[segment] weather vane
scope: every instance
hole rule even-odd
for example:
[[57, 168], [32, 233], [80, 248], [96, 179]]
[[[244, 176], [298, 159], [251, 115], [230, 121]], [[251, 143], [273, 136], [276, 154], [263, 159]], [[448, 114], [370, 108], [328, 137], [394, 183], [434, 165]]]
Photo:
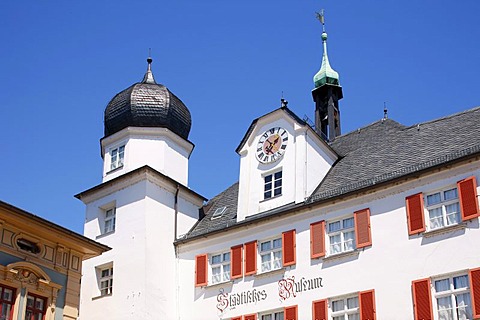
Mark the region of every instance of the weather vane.
[[321, 13], [317, 12], [316, 11], [316, 16], [319, 21], [321, 22], [323, 30], [324, 33], [325, 31], [325, 22], [324, 13], [324, 9], [323, 9], [319, 12]]

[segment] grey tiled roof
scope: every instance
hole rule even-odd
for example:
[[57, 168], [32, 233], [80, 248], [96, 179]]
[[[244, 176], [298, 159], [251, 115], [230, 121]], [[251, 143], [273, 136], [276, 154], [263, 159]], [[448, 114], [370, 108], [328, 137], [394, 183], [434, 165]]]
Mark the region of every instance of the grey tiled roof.
[[[367, 126], [336, 138], [329, 146], [339, 155], [339, 160], [335, 163], [324, 179], [310, 197], [306, 200], [304, 204], [335, 198], [370, 187], [380, 183], [385, 183], [404, 176], [450, 163], [463, 158], [480, 154], [480, 107], [469, 110], [446, 117], [408, 127], [389, 119], [377, 121]], [[205, 215], [185, 237], [187, 239], [217, 231], [291, 210], [305, 204], [290, 205], [256, 215], [240, 223], [236, 223], [236, 217], [238, 194], [238, 182], [214, 198], [203, 208]], [[211, 220], [211, 216], [216, 209], [226, 205], [228, 211], [220, 218]]]
[[162, 127], [167, 128], [187, 140], [191, 126], [191, 115], [184, 103], [164, 86], [160, 84], [142, 82], [133, 85], [114, 96], [107, 106], [104, 113], [104, 129], [105, 137], [113, 134], [129, 126], [142, 127]]

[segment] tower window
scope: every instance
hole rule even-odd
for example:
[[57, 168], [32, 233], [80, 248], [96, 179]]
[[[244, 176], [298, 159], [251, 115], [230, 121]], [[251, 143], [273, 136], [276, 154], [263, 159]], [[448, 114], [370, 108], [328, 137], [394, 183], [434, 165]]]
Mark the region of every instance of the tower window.
[[116, 215], [116, 211], [115, 207], [105, 211], [104, 228], [103, 232], [104, 234], [109, 233], [115, 231]]
[[97, 267], [97, 269], [98, 283], [100, 291], [100, 296], [104, 296], [111, 295], [113, 291], [113, 265], [111, 264], [104, 267]]
[[25, 319], [44, 319], [46, 312], [46, 299], [35, 295], [29, 294], [28, 293], [27, 299], [27, 303], [26, 310]]
[[110, 154], [111, 158], [111, 162], [110, 169], [112, 170], [122, 167], [124, 163], [124, 159], [125, 147], [124, 145], [117, 148], [111, 150]]
[[22, 250], [30, 252], [36, 254], [40, 252], [40, 249], [38, 245], [33, 242], [23, 238], [17, 240], [17, 246]]
[[278, 171], [278, 172], [264, 176], [264, 199], [268, 199], [273, 197], [280, 196], [282, 193], [282, 171]]

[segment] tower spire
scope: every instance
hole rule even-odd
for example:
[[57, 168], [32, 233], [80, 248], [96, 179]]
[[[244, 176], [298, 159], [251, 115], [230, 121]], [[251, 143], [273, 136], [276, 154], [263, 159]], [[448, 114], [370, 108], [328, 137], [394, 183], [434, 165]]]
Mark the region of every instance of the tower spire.
[[334, 84], [339, 86], [339, 75], [330, 65], [327, 52], [327, 40], [328, 36], [325, 30], [325, 23], [324, 10], [322, 9], [320, 13], [316, 12], [317, 19], [321, 22], [323, 31], [321, 35], [323, 47], [323, 54], [321, 68], [314, 77], [314, 82], [316, 88], [326, 83]]
[[327, 52], [327, 34], [325, 30], [325, 17], [323, 8], [319, 14], [317, 11], [316, 16], [322, 25], [322, 34], [323, 54], [321, 68], [315, 75], [313, 79], [315, 88], [312, 93], [316, 106], [315, 113], [315, 128], [318, 134], [327, 141], [331, 142], [338, 136], [341, 134], [340, 125], [340, 114], [338, 100], [342, 99], [343, 97], [342, 89], [339, 83], [339, 75], [330, 65]]
[[153, 60], [151, 57], [151, 48], [149, 48], [149, 55], [147, 59], [147, 65], [148, 63], [147, 70], [142, 81], [142, 83], [156, 84], [153, 74], [151, 70], [151, 65], [153, 61]]

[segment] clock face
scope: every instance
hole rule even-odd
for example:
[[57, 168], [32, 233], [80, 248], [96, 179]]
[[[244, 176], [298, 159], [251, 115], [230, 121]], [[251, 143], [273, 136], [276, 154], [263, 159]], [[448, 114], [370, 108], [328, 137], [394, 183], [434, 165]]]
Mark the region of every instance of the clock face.
[[279, 160], [283, 155], [286, 149], [288, 140], [288, 132], [284, 128], [278, 127], [273, 127], [261, 135], [258, 141], [256, 151], [256, 156], [258, 161], [262, 163], [270, 163]]

